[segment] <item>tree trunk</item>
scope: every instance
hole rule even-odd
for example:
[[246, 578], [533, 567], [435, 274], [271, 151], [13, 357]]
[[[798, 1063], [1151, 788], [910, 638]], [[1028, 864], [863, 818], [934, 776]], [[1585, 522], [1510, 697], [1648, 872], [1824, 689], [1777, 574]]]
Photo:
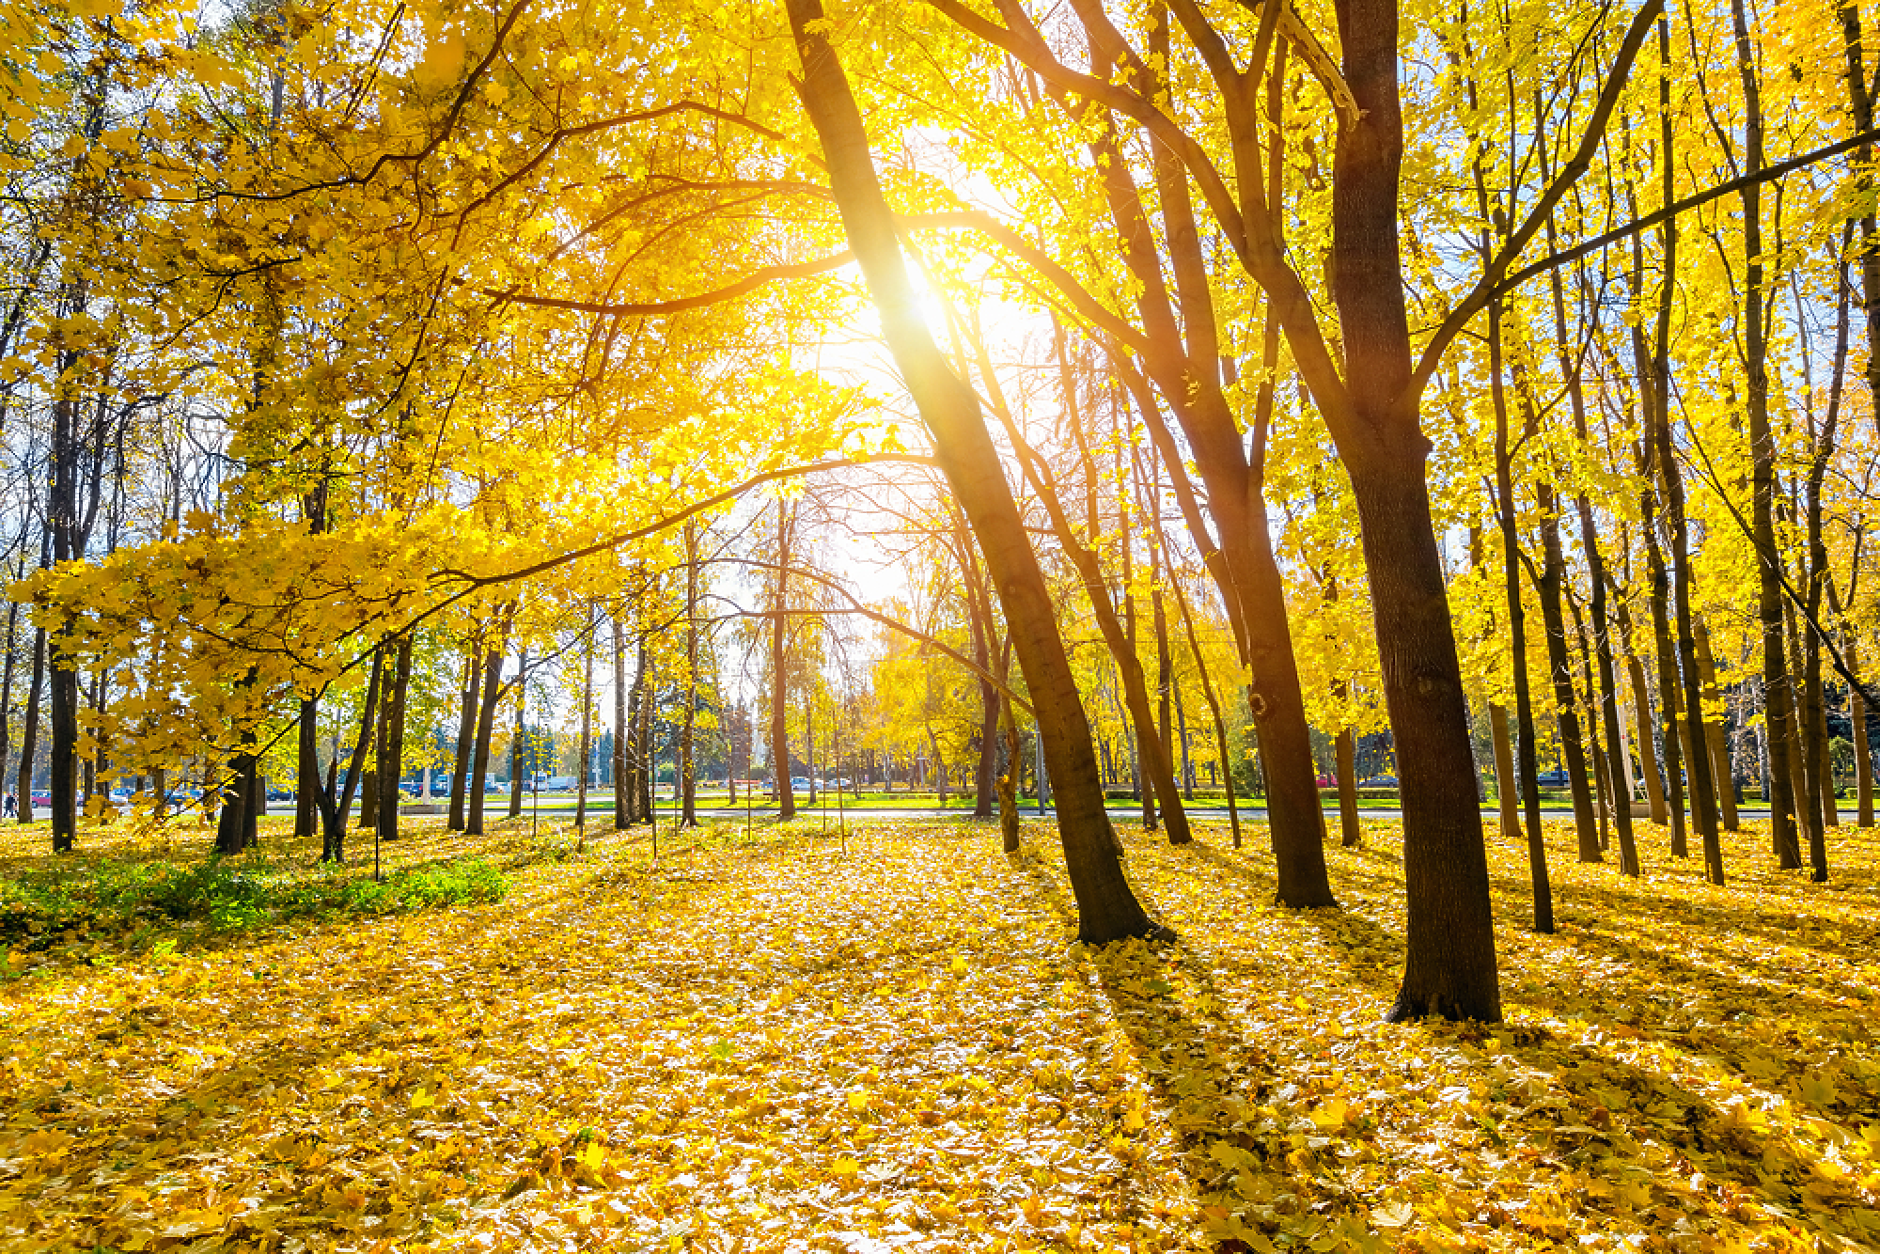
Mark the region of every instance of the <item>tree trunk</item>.
[[[1799, 868], [1802, 862], [1794, 825], [1796, 798], [1792, 790], [1790, 758], [1796, 742], [1794, 708], [1783, 642], [1781, 555], [1775, 539], [1776, 448], [1769, 420], [1763, 246], [1761, 223], [1761, 184], [1749, 181], [1740, 192], [1746, 261], [1742, 329], [1747, 377], [1745, 399], [1752, 458], [1752, 530], [1759, 557], [1759, 601], [1772, 784], [1772, 837], [1782, 868]], [[1733, 27], [1738, 57], [1747, 59], [1740, 69], [1746, 99], [1744, 177], [1756, 175], [1763, 166], [1763, 141], [1759, 89], [1744, 3], [1732, 0]], [[1661, 46], [1669, 40], [1661, 25]], [[1661, 102], [1670, 88], [1661, 88]]]
[[481, 635], [471, 641], [465, 652], [464, 678], [460, 698], [459, 720], [452, 774], [447, 824], [447, 831], [464, 831], [466, 826], [466, 805], [471, 763], [473, 759], [479, 706], [482, 652]]
[[1509, 722], [1506, 710], [1498, 704], [1491, 702], [1488, 708], [1497, 784], [1499, 822], [1502, 837], [1511, 843], [1520, 842], [1523, 838], [1519, 807], [1519, 782], [1514, 769], [1514, 759]]
[[[16, 666], [17, 632], [20, 602], [9, 602], [3, 673], [0, 673], [0, 781], [8, 781], [12, 747], [11, 732], [11, 703]], [[0, 783], [0, 794], [6, 791], [5, 783]]]
[[1536, 737], [1529, 682], [1522, 574], [1502, 363], [1502, 303], [1492, 298], [1489, 305], [1490, 388], [1496, 422], [1495, 443], [1496, 501], [1503, 551], [1503, 575], [1508, 611], [1508, 625], [1514, 684], [1519, 783], [1526, 823], [1526, 839], [1530, 869], [1533, 929], [1543, 935], [1555, 931], [1552, 901], [1540, 807]]
[[320, 801], [324, 787], [318, 748], [318, 701], [312, 697], [300, 700], [297, 727], [297, 762], [294, 840], [311, 842], [319, 833], [321, 824]]
[[33, 822], [32, 784], [37, 747], [42, 685], [45, 671], [46, 633], [42, 627], [35, 630], [31, 674], [22, 725], [21, 756], [18, 772], [18, 793], [17, 810], [18, 822], [23, 825]]
[[518, 654], [518, 673], [515, 682], [516, 697], [514, 730], [512, 737], [510, 760], [511, 778], [508, 818], [515, 819], [522, 815], [524, 786], [522, 773], [526, 734], [525, 722], [527, 697], [526, 688], [528, 669], [528, 652], [524, 650]]
[[633, 799], [631, 791], [628, 767], [628, 746], [630, 737], [629, 692], [626, 674], [626, 631], [620, 615], [617, 611], [612, 617], [613, 649], [614, 724], [611, 751], [611, 768], [614, 798], [614, 829], [623, 830], [631, 825]]
[[[1854, 750], [1856, 777], [1857, 809], [1857, 825], [1863, 829], [1872, 827], [1874, 821], [1872, 756], [1869, 737], [1867, 706], [1860, 687], [1850, 684], [1850, 738]], [[1844, 651], [1849, 671], [1859, 675], [1857, 649], [1854, 640], [1849, 637]]]
[[974, 531], [1000, 597], [1018, 659], [1034, 703], [1058, 800], [1059, 823], [1083, 941], [1094, 943], [1161, 932], [1142, 909], [1123, 872], [1098, 781], [1089, 727], [1056, 623], [1051, 598], [974, 395], [947, 366], [923, 321], [902, 260], [893, 219], [877, 182], [860, 113], [828, 36], [820, 0], [785, 0], [804, 71], [801, 93], [827, 158], [832, 188], [849, 238], [881, 316], [891, 352], [933, 438], [938, 460]]
[[1715, 666], [1706, 625], [1700, 618], [1692, 624], [1695, 654], [1705, 711], [1717, 710], [1717, 717], [1706, 717], [1703, 725], [1722, 827], [1731, 833], [1739, 830], [1740, 823], [1736, 803], [1733, 770], [1731, 766], [1728, 739], [1723, 717], [1724, 707], [1717, 683]]
[[1335, 756], [1341, 820], [1341, 848], [1360, 848], [1363, 842], [1355, 775], [1355, 733], [1348, 725], [1338, 732], [1335, 744]]
[[686, 558], [686, 667], [677, 769], [677, 782], [681, 791], [678, 825], [685, 828], [698, 827], [694, 760], [699, 656], [699, 624], [698, 620], [699, 576], [698, 540], [696, 524], [688, 522], [685, 528]]
[[[1215, 731], [1217, 752], [1226, 790], [1233, 848], [1242, 848], [1242, 839], [1227, 734], [1219, 700], [1208, 668], [1201, 652], [1189, 605], [1178, 576], [1172, 582], [1190, 649]], [[1039, 780], [1041, 803], [1044, 789], [1044, 780]]]
[[[999, 814], [1003, 852], [1015, 855], [1021, 848], [1020, 816], [1017, 797], [1018, 781], [1022, 768], [1022, 745], [1010, 696], [1002, 693], [1000, 700], [1000, 723], [1004, 748], [1003, 768], [998, 777]], [[1009, 638], [1000, 647], [998, 673], [1001, 689], [1009, 688], [1010, 668], [1012, 650]]]
[[1499, 1021], [1500, 1007], [1489, 885], [1466, 703], [1426, 475], [1430, 443], [1419, 429], [1397, 220], [1404, 133], [1398, 89], [1398, 18], [1396, 0], [1338, 0], [1337, 9], [1347, 83], [1360, 114], [1340, 132], [1333, 170], [1333, 295], [1342, 323], [1349, 408], [1333, 431], [1352, 483], [1372, 595], [1383, 686], [1400, 767], [1407, 908], [1407, 958], [1403, 981], [1389, 1018], [1398, 1021], [1429, 1015]]
[[580, 836], [584, 841], [591, 770], [593, 707], [595, 634], [598, 630], [598, 618], [591, 621], [583, 647], [583, 676], [576, 805], [574, 823]]
[[495, 717], [502, 695], [501, 672], [507, 639], [505, 634], [488, 648], [483, 661], [483, 676], [473, 752], [465, 834], [480, 836], [485, 834], [484, 819], [488, 787], [488, 775], [493, 743]]
[[412, 639], [407, 635], [400, 638], [397, 646], [394, 678], [385, 708], [378, 766], [378, 779], [380, 791], [376, 828], [379, 839], [388, 842], [399, 839], [399, 812], [402, 796], [403, 753], [406, 712], [412, 667]]
[[1543, 542], [1543, 567], [1537, 583], [1560, 731], [1560, 739], [1568, 773], [1580, 863], [1603, 862], [1598, 834], [1585, 744], [1582, 734], [1563, 609], [1561, 586], [1566, 574], [1559, 528], [1559, 501], [1549, 483], [1536, 484]]
[[794, 513], [780, 499], [777, 509], [778, 524], [776, 581], [771, 616], [771, 668], [773, 680], [771, 698], [769, 747], [780, 822], [794, 819], [796, 812], [788, 739], [788, 691], [787, 618], [788, 576], [795, 518]]
[[649, 633], [640, 632], [636, 645], [636, 670], [631, 701], [633, 720], [629, 767], [635, 817], [651, 824], [657, 823], [655, 808], [656, 748], [654, 741], [654, 711], [656, 703], [653, 685], [648, 680], [650, 654]]

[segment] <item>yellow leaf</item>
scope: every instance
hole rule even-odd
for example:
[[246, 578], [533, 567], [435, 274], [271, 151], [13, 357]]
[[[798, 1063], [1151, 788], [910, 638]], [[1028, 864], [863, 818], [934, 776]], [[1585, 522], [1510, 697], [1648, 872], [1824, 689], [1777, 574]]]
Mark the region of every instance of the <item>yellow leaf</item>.
[[1408, 1200], [1399, 1200], [1371, 1209], [1371, 1221], [1380, 1228], [1396, 1228], [1406, 1226], [1415, 1216], [1414, 1208]]

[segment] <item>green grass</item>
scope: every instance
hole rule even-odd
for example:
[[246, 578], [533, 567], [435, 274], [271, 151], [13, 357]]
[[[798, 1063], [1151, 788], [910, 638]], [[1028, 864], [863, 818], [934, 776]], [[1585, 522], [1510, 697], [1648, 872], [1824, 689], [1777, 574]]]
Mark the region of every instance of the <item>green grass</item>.
[[381, 915], [500, 900], [508, 892], [508, 880], [499, 868], [479, 858], [435, 862], [397, 869], [380, 881], [326, 865], [307, 866], [247, 856], [180, 864], [162, 861], [88, 860], [61, 867], [24, 869], [0, 880], [0, 943], [24, 943], [29, 949], [67, 931], [89, 932], [164, 923], [195, 923], [217, 932], [240, 932], [294, 919], [340, 915]]

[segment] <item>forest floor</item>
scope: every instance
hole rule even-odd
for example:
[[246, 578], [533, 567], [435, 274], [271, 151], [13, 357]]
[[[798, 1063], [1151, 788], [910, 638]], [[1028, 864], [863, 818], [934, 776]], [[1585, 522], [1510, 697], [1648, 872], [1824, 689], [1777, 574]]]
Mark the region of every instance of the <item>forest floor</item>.
[[1278, 909], [1263, 828], [1238, 852], [1218, 824], [1187, 850], [1128, 835], [1130, 875], [1179, 942], [1079, 947], [1051, 830], [1027, 825], [1032, 852], [1008, 862], [993, 827], [948, 820], [875, 820], [842, 840], [807, 825], [663, 841], [656, 865], [642, 834], [576, 847], [563, 831], [512, 823], [479, 841], [443, 835], [432, 821], [387, 850], [387, 887], [359, 868], [319, 874], [270, 819], [259, 853], [205, 869], [206, 830], [179, 822], [161, 836], [86, 828], [79, 853], [55, 864], [43, 825], [0, 835], [0, 1245], [9, 1250], [1206, 1250], [1873, 1250], [1880, 1242], [1880, 840], [1846, 827], [1832, 833], [1833, 882], [1773, 871], [1763, 825], [1726, 840], [1730, 885], [1712, 888], [1646, 824], [1644, 881], [1571, 861], [1570, 831], [1552, 828], [1558, 935], [1531, 934], [1523, 851], [1491, 840], [1506, 1023], [1381, 1025], [1397, 983], [1404, 931], [1396, 826], [1368, 820], [1366, 849], [1329, 851], [1340, 910]]

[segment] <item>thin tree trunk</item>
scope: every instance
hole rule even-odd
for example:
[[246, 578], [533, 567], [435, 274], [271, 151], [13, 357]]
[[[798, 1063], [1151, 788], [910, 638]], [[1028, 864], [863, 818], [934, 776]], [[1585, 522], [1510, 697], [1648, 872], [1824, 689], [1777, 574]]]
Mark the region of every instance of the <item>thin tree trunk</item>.
[[[511, 778], [509, 804], [507, 817], [513, 819], [521, 817], [523, 810], [523, 757], [527, 735], [526, 727], [528, 656], [526, 649], [518, 655], [518, 673], [515, 683], [515, 718], [510, 757]], [[534, 783], [532, 779], [529, 784], [532, 790]], [[529, 758], [533, 764], [533, 753]]]
[[460, 697], [459, 719], [451, 781], [447, 825], [447, 831], [464, 831], [466, 826], [466, 805], [471, 763], [473, 756], [479, 707], [482, 652], [481, 634], [474, 637], [465, 651], [464, 677]]
[[612, 614], [614, 714], [613, 741], [611, 748], [611, 768], [614, 797], [614, 829], [625, 830], [632, 823], [632, 803], [628, 767], [628, 745], [630, 737], [629, 696], [626, 673], [626, 631], [620, 613]]
[[1035, 706], [1055, 787], [1068, 874], [1079, 910], [1079, 938], [1091, 944], [1161, 932], [1144, 911], [1125, 877], [1097, 778], [1089, 727], [1056, 623], [1050, 596], [974, 394], [950, 370], [923, 322], [902, 259], [893, 218], [877, 181], [861, 116], [828, 36], [820, 0], [785, 0], [804, 71], [801, 94], [824, 149], [834, 194], [849, 238], [882, 318], [890, 348], [934, 441], [941, 467], [968, 517], [999, 592], [1018, 658]]
[[39, 691], [45, 675], [45, 628], [35, 628], [32, 637], [32, 682], [26, 683], [26, 709], [19, 733], [19, 823], [32, 823], [32, 761], [39, 755]]
[[502, 694], [501, 671], [507, 640], [506, 630], [489, 648], [483, 659], [483, 674], [478, 711], [469, 790], [466, 835], [485, 835], [484, 817], [488, 790], [488, 776], [493, 744], [495, 719]]
[[[1872, 827], [1874, 822], [1872, 756], [1869, 737], [1867, 706], [1860, 687], [1850, 684], [1850, 738], [1854, 750], [1856, 777], [1857, 811], [1856, 824], [1863, 829]], [[1844, 649], [1849, 670], [1858, 674], [1857, 646], [1854, 640], [1849, 638]]]
[[699, 641], [698, 603], [699, 593], [698, 537], [695, 523], [688, 522], [685, 528], [686, 558], [686, 667], [677, 769], [677, 780], [681, 793], [678, 826], [692, 829], [698, 826], [694, 756], [698, 691]]
[[788, 667], [787, 640], [788, 576], [794, 527], [794, 513], [780, 499], [777, 509], [777, 570], [770, 624], [772, 685], [770, 719], [770, 752], [780, 822], [794, 819], [796, 812], [788, 739]]
[[[1790, 757], [1797, 741], [1793, 699], [1783, 641], [1781, 557], [1775, 541], [1776, 448], [1769, 421], [1764, 274], [1760, 184], [1750, 182], [1740, 192], [1746, 262], [1743, 313], [1740, 323], [1747, 377], [1745, 404], [1752, 457], [1752, 530], [1759, 557], [1759, 601], [1772, 784], [1772, 837], [1782, 868], [1799, 868], [1802, 862], [1794, 824], [1796, 799], [1791, 782]], [[1763, 166], [1763, 129], [1758, 81], [1743, 0], [1732, 0], [1733, 28], [1746, 100], [1744, 176], [1757, 174]], [[1661, 49], [1669, 46], [1665, 27], [1661, 25]], [[1661, 105], [1668, 96], [1668, 84], [1661, 88]]]
[[574, 823], [580, 838], [584, 841], [591, 768], [593, 707], [595, 633], [598, 629], [598, 618], [590, 622], [583, 648], [583, 676], [576, 806]]
[[380, 840], [389, 842], [399, 839], [399, 813], [402, 796], [403, 753], [406, 712], [412, 668], [412, 639], [407, 634], [398, 640], [393, 683], [385, 709], [378, 774], [380, 793], [376, 828]]
[[1490, 702], [1488, 708], [1497, 784], [1499, 820], [1502, 837], [1511, 843], [1518, 843], [1523, 837], [1519, 808], [1519, 783], [1515, 773], [1509, 721], [1506, 710], [1497, 703]]
[[1732, 832], [1739, 830], [1740, 822], [1735, 799], [1734, 774], [1731, 766], [1728, 739], [1723, 717], [1724, 707], [1717, 683], [1715, 665], [1706, 624], [1700, 619], [1693, 624], [1695, 655], [1706, 711], [1716, 710], [1718, 715], [1704, 719], [1704, 729], [1723, 829]]
[[[1241, 849], [1242, 839], [1230, 757], [1229, 741], [1219, 700], [1206, 663], [1201, 651], [1190, 608], [1180, 581], [1177, 577], [1172, 584], [1190, 648], [1215, 731], [1218, 756], [1226, 790], [1233, 847]], [[1040, 779], [1040, 792], [1042, 797], [1044, 783]]]
[[1348, 725], [1338, 732], [1335, 743], [1335, 758], [1341, 817], [1341, 848], [1362, 848], [1362, 832], [1355, 775], [1355, 733]]
[[1525, 815], [1534, 931], [1545, 934], [1555, 931], [1550, 883], [1540, 809], [1536, 731], [1530, 695], [1521, 566], [1501, 350], [1502, 302], [1492, 298], [1489, 305], [1490, 387], [1496, 422], [1495, 457], [1497, 510], [1503, 549], [1503, 571], [1516, 702], [1518, 775]]

